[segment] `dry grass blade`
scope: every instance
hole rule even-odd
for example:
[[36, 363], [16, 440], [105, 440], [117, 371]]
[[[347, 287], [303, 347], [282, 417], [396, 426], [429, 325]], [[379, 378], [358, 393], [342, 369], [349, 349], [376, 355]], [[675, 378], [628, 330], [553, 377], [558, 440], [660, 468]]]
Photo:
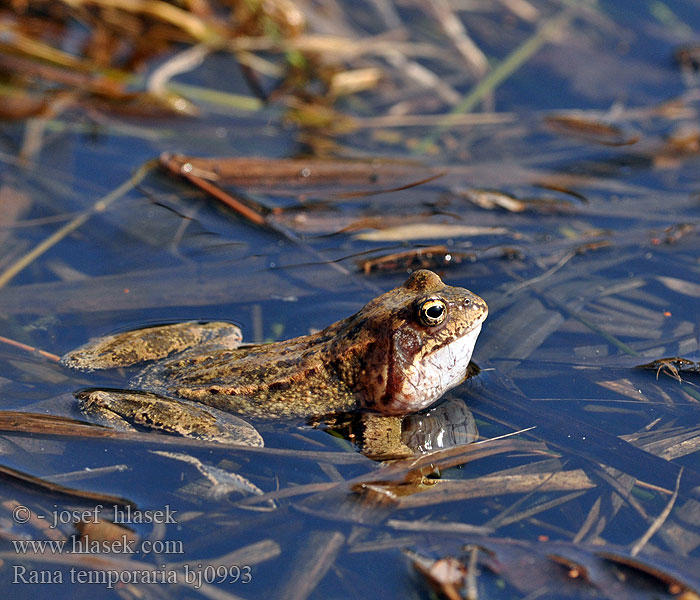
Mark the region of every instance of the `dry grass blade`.
[[298, 187], [311, 188], [316, 185], [323, 185], [335, 187], [354, 184], [382, 185], [392, 181], [415, 179], [417, 169], [425, 170], [426, 178], [441, 175], [445, 170], [435, 171], [416, 164], [404, 164], [381, 160], [367, 161], [304, 159], [272, 159], [260, 157], [219, 157], [205, 158], [166, 153], [160, 157], [161, 165], [175, 174], [192, 173], [198, 177], [223, 184], [251, 187], [267, 187], [280, 186], [288, 188]]
[[0, 205], [3, 209], [0, 213], [0, 243], [4, 246], [10, 237], [9, 231], [30, 209], [32, 201], [28, 194], [20, 191], [10, 185], [4, 184], [0, 186]]
[[329, 86], [331, 95], [335, 97], [349, 95], [370, 89], [375, 88], [381, 78], [381, 71], [377, 68], [369, 67], [350, 70], [334, 74], [331, 79]]
[[80, 490], [60, 485], [6, 466], [0, 465], [0, 476], [12, 484], [24, 486], [46, 493], [53, 495], [64, 496], [75, 499], [105, 504], [136, 507], [135, 503], [130, 500], [116, 496]]
[[633, 557], [637, 555], [651, 538], [661, 527], [670, 514], [678, 495], [680, 483], [683, 471], [683, 466], [679, 471], [676, 485], [672, 495], [664, 509], [654, 521], [645, 533], [633, 546], [630, 553]]
[[[181, 176], [223, 203], [253, 224], [263, 227], [280, 235], [329, 266], [333, 270], [355, 280], [359, 285], [377, 292], [381, 291], [375, 285], [362, 278], [358, 278], [341, 264], [335, 261], [330, 261], [319, 251], [310, 245], [287, 227], [269, 218], [272, 211], [245, 194], [228, 192], [211, 181], [219, 178], [217, 171], [202, 170], [201, 160], [198, 168], [185, 157], [173, 155], [165, 153], [160, 159], [161, 165], [174, 174]], [[210, 166], [215, 168], [217, 163], [213, 162]]]
[[[630, 492], [637, 482], [634, 478], [611, 469], [596, 469], [594, 476], [601, 479], [613, 489], [609, 494], [602, 493], [591, 506], [586, 517], [573, 538], [574, 543], [588, 542], [595, 543], [600, 540], [600, 536], [605, 529], [609, 527], [619, 512], [624, 507], [625, 502], [633, 507], [644, 520], [649, 520], [647, 515], [640, 503], [634, 497]], [[603, 492], [604, 486], [599, 486]]]
[[[173, 174], [181, 176], [231, 208], [245, 218], [257, 225], [273, 227], [266, 217], [273, 211], [255, 201], [251, 197], [224, 190], [220, 185], [225, 183], [250, 186], [273, 185], [291, 187], [304, 185], [310, 189], [315, 184], [324, 183], [337, 187], [343, 184], [343, 180], [359, 176], [365, 184], [371, 182], [377, 170], [376, 166], [334, 161], [309, 161], [286, 159], [277, 160], [250, 158], [195, 159], [166, 153], [160, 156], [160, 164]], [[330, 193], [333, 199], [361, 198], [376, 195], [401, 191], [425, 184], [443, 176], [446, 171], [440, 171], [416, 181], [385, 189], [373, 189]]]
[[108, 9], [116, 9], [157, 18], [187, 32], [194, 39], [201, 42], [212, 43], [220, 42], [221, 38], [219, 33], [211, 24], [204, 21], [196, 15], [171, 4], [157, 0], [62, 0], [67, 4], [75, 8], [92, 5]]
[[[528, 508], [518, 512], [511, 512], [508, 508], [500, 515], [487, 523], [495, 529], [502, 527], [528, 519], [532, 519], [535, 515], [545, 512], [557, 507], [565, 504], [580, 497], [586, 493], [586, 489], [582, 491], [576, 491], [551, 500], [539, 502]], [[534, 489], [515, 504], [524, 503], [526, 498], [539, 491], [539, 489]]]
[[0, 110], [4, 111], [5, 118], [20, 119], [31, 116], [56, 119], [59, 113], [66, 109], [81, 106], [119, 114], [128, 114], [140, 116], [171, 116], [175, 114], [196, 114], [194, 107], [184, 99], [169, 91], [155, 90], [151, 93], [128, 91], [122, 80], [129, 78], [126, 73], [106, 75], [39, 63], [28, 58], [13, 56], [0, 56], [0, 69], [15, 73], [20, 73], [25, 77], [61, 85], [67, 88], [44, 93], [35, 92], [32, 96], [29, 91], [19, 87], [0, 90], [5, 105]]
[[[115, 82], [101, 75], [88, 72], [86, 64], [82, 69], [75, 68], [79, 65], [67, 65], [63, 67], [36, 61], [24, 56], [18, 56], [7, 53], [0, 56], [0, 70], [12, 72], [20, 72], [24, 75], [49, 81], [85, 90], [100, 91], [105, 92], [115, 89]], [[0, 44], [0, 48], [7, 51], [10, 49]]]
[[581, 469], [548, 474], [532, 475], [488, 476], [462, 481], [451, 481], [439, 480], [432, 489], [428, 489], [419, 494], [397, 498], [399, 508], [413, 508], [475, 498], [497, 496], [502, 494], [525, 493], [535, 490], [544, 492], [582, 490], [593, 488], [595, 485]]
[[628, 441], [650, 453], [668, 460], [673, 460], [691, 454], [700, 450], [700, 427], [694, 426], [671, 428], [656, 432], [644, 432], [620, 436]]
[[163, 155], [160, 160], [162, 165], [175, 174], [181, 176], [197, 187], [201, 189], [227, 206], [244, 218], [253, 224], [264, 227], [268, 226], [265, 209], [260, 205], [253, 205], [247, 197], [245, 202], [220, 188], [209, 180], [204, 178], [199, 175], [199, 171], [195, 171], [191, 163], [187, 162], [181, 165], [171, 159], [170, 155]]
[[442, 471], [449, 468], [480, 460], [486, 457], [509, 452], [518, 452], [536, 455], [553, 455], [544, 444], [530, 441], [513, 439], [504, 439], [472, 444], [465, 446], [458, 446], [434, 452], [415, 458], [411, 458], [397, 461], [369, 476], [364, 475], [352, 481], [352, 485], [361, 485], [371, 483], [398, 482], [412, 480], [426, 472]]
[[442, 177], [448, 172], [443, 171], [428, 177], [392, 188], [375, 190], [348, 192], [344, 192], [333, 194], [334, 198], [340, 199], [361, 198], [370, 196], [403, 191], [431, 182]]
[[496, 208], [501, 208], [511, 212], [521, 212], [525, 211], [527, 207], [525, 203], [511, 195], [495, 190], [487, 190], [463, 188], [454, 188], [453, 192], [457, 195], [465, 198], [476, 205], [486, 210], [492, 210]]
[[468, 35], [463, 23], [456, 15], [453, 11], [447, 0], [434, 0], [425, 6], [431, 11], [468, 65], [475, 73], [477, 77], [483, 76], [488, 70], [489, 66], [488, 59]]
[[149, 161], [141, 166], [128, 180], [96, 202], [91, 208], [66, 224], [35, 247], [0, 274], [0, 288], [4, 287], [19, 273], [71, 233], [83, 225], [95, 214], [105, 211], [112, 203], [126, 194], [141, 182], [155, 165], [155, 161]]
[[404, 225], [356, 234], [354, 238], [360, 240], [378, 242], [388, 242], [465, 237], [496, 235], [504, 235], [511, 233], [506, 228], [465, 225], [442, 223], [419, 223], [408, 225]]
[[119, 437], [120, 432], [84, 422], [65, 417], [35, 413], [16, 411], [0, 411], [0, 431], [10, 433], [26, 433], [59, 436], [94, 438], [100, 438]]
[[260, 496], [251, 497], [241, 500], [237, 504], [242, 506], [246, 506], [274, 501], [279, 499], [290, 498], [302, 495], [326, 492], [333, 490], [341, 485], [340, 482], [328, 482], [324, 483], [302, 484], [292, 486], [264, 494]]
[[[401, 53], [396, 48], [383, 53], [383, 58], [396, 69], [408, 80], [425, 89], [431, 90], [448, 105], [453, 105], [457, 103], [460, 97], [456, 90], [447, 82], [427, 67]], [[386, 115], [374, 117], [354, 118], [354, 124], [359, 127], [396, 126], [404, 126], [410, 123], [414, 125], [425, 125], [431, 122], [436, 123], [441, 119], [443, 115]]]
[[445, 245], [437, 245], [388, 254], [380, 257], [359, 261], [359, 266], [366, 276], [375, 271], [400, 271], [404, 272], [409, 269], [442, 269], [449, 266], [460, 264], [464, 261], [476, 259], [474, 254], [449, 250]]
[[575, 3], [570, 0], [567, 0], [565, 8], [558, 14], [540, 25], [535, 33], [509, 55], [497, 68], [492, 71], [474, 87], [431, 134], [425, 137], [417, 148], [417, 152], [425, 152], [443, 132], [451, 126], [453, 115], [472, 111], [484, 97], [495, 89], [506, 79], [514, 73], [538, 51], [541, 47], [564, 29], [574, 16]]
[[111, 474], [124, 472], [129, 470], [129, 465], [121, 463], [109, 466], [92, 468], [88, 470], [83, 469], [69, 472], [59, 473], [44, 477], [45, 479], [54, 482], [79, 481], [90, 479], [103, 477]]
[[[612, 497], [613, 510], [617, 513], [623, 501], [627, 502], [639, 515], [643, 519], [647, 521], [651, 519], [650, 518], [643, 506], [635, 497], [632, 492], [637, 482], [635, 478], [612, 469], [604, 467], [596, 470], [595, 475], [608, 485], [614, 493]], [[609, 522], [614, 515], [610, 514], [603, 517]]]
[[[175, 306], [198, 306], [231, 302], [231, 265], [229, 261], [222, 263], [178, 266], [171, 268], [144, 270], [113, 275], [103, 275], [84, 280], [51, 282], [7, 287], [0, 296], [0, 309], [8, 314], [20, 314], [28, 312], [43, 315], [78, 311], [85, 312], [112, 310], [137, 310]], [[274, 288], [280, 296], [304, 298], [331, 287], [339, 293], [357, 290], [356, 282], [348, 279], [346, 274], [325, 270], [306, 271], [299, 273], [297, 283], [282, 274], [261, 269], [246, 276], [246, 286], [237, 286], [235, 299], [238, 303], [261, 302], [271, 299], [269, 289]], [[191, 286], [192, 281], [198, 281], [198, 286]], [[153, 286], [154, 279], [159, 282], [158, 286]]]
[[[617, 437], [569, 415], [559, 414], [555, 411], [541, 409], [536, 404], [510, 390], [499, 390], [496, 378], [489, 378], [483, 387], [472, 391], [478, 405], [472, 405], [472, 411], [512, 427], [537, 423], [537, 428], [532, 435], [546, 442], [549, 447], [591, 462], [596, 465], [606, 464], [640, 480], [672, 491], [677, 480], [678, 466], [644, 451]], [[700, 473], [686, 467], [682, 486], [690, 488], [700, 484]]]
[[43, 414], [14, 411], [0, 411], [0, 431], [9, 434], [35, 434], [73, 438], [122, 441], [126, 443], [137, 443], [158, 446], [172, 446], [187, 448], [219, 450], [223, 449], [241, 451], [261, 451], [272, 456], [315, 461], [321, 460], [334, 464], [354, 464], [359, 463], [374, 464], [362, 455], [350, 452], [311, 451], [264, 448], [234, 444], [205, 441], [163, 434], [121, 431], [63, 417]]
[[462, 533], [487, 535], [493, 531], [493, 528], [488, 526], [478, 526], [465, 523], [427, 520], [407, 521], [396, 519], [388, 519], [385, 524], [390, 528], [402, 531], [431, 532]]
[[52, 64], [78, 71], [91, 71], [94, 66], [91, 62], [82, 60], [66, 52], [59, 50], [21, 33], [16, 30], [11, 35], [12, 43], [0, 43], [0, 50], [8, 54], [18, 53]]
[[[406, 127], [427, 127], [437, 125], [444, 119], [443, 115], [424, 114], [426, 115], [386, 115], [370, 117], [355, 117], [353, 123], [358, 128], [380, 128], [391, 127], [395, 128]], [[476, 114], [456, 115], [452, 118], [452, 127], [470, 127], [478, 125], [489, 125], [502, 124], [516, 121], [515, 116], [509, 113], [474, 113]]]
[[560, 114], [545, 116], [545, 123], [557, 131], [608, 146], [622, 146], [636, 144], [641, 138], [639, 132], [627, 131], [621, 127], [603, 121], [587, 114]]
[[700, 298], [700, 284], [678, 278], [666, 276], [658, 276], [657, 279], [668, 288], [681, 294], [696, 298]]
[[[537, 347], [555, 331], [560, 327], [565, 320], [560, 311], [547, 308], [538, 298], [521, 298], [519, 302], [500, 314], [497, 324], [492, 323], [492, 331], [490, 339], [480, 344], [480, 348], [487, 356], [497, 348], [498, 355], [502, 357], [522, 359], [528, 358]], [[525, 322], [522, 318], [522, 314], [533, 315], [530, 319]]]
[[312, 531], [305, 543], [301, 545], [301, 549], [295, 558], [287, 584], [279, 593], [280, 600], [304, 600], [309, 597], [334, 564], [339, 553], [345, 543], [345, 536], [337, 531]]
[[555, 273], [573, 258], [577, 253], [573, 251], [566, 254], [552, 267], [545, 272], [538, 276], [518, 284], [508, 289], [504, 294], [507, 296], [529, 286], [543, 281]]
[[595, 539], [608, 522], [601, 514], [602, 510], [602, 497], [598, 497], [590, 508], [583, 522], [573, 538], [573, 543], [580, 543], [587, 538], [591, 538]]
[[254, 565], [277, 558], [281, 553], [281, 547], [277, 542], [271, 539], [265, 539], [231, 551], [232, 552], [213, 558], [200, 558], [194, 561], [166, 563], [167, 569], [184, 567], [193, 563], [200, 564], [204, 567], [211, 566], [215, 568], [222, 565]]

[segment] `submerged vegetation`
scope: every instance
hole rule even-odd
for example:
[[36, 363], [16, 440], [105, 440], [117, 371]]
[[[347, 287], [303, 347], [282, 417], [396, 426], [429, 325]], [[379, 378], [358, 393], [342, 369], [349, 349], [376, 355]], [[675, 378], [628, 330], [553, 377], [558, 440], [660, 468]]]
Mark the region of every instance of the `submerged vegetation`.
[[[12, 1], [0, 6], [0, 402], [0, 497], [0, 588], [27, 596], [38, 590], [28, 579], [63, 577], [64, 586], [45, 585], [42, 592], [54, 596], [257, 598], [387, 597], [508, 598], [700, 598], [699, 329], [700, 90], [697, 2], [527, 0], [351, 1], [253, 0], [167, 2], [163, 0]], [[131, 432], [96, 426], [77, 410], [76, 390], [124, 386], [125, 372], [93, 377], [70, 374], [57, 364], [58, 356], [96, 336], [161, 322], [236, 320], [252, 343], [282, 339], [320, 329], [405, 280], [407, 270], [434, 268], [448, 284], [468, 287], [487, 300], [490, 314], [476, 347], [474, 375], [433, 412], [406, 420], [403, 433], [427, 454], [381, 463], [356, 452], [360, 432], [353, 417], [322, 423], [257, 423], [265, 448], [153, 433], [141, 425]], [[97, 541], [100, 551], [79, 553], [31, 542], [85, 543]], [[116, 590], [97, 577], [89, 587], [71, 579], [71, 573], [116, 575]], [[116, 523], [116, 510], [140, 516]]]

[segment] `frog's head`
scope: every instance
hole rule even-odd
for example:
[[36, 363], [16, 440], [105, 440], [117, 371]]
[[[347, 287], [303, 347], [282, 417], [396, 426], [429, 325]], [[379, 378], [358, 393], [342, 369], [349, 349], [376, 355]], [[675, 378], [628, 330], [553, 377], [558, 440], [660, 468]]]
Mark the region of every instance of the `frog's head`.
[[364, 330], [366, 342], [357, 357], [358, 371], [353, 378], [361, 392], [364, 407], [388, 414], [404, 414], [421, 410], [434, 402], [445, 392], [464, 380], [477, 337], [488, 312], [485, 301], [467, 289], [445, 285], [437, 274], [427, 270], [420, 270], [413, 273], [403, 285], [376, 298], [347, 321], [348, 328], [357, 329], [360, 324]]

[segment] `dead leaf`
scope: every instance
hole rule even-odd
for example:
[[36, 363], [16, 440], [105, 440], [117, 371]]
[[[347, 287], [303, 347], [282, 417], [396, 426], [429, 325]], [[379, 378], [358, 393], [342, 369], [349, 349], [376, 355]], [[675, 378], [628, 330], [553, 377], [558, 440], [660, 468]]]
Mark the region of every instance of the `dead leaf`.
[[658, 276], [657, 279], [665, 286], [673, 291], [692, 297], [700, 298], [700, 285], [689, 281], [667, 276]]
[[360, 233], [353, 236], [357, 240], [381, 242], [396, 241], [405, 241], [427, 239], [437, 239], [493, 235], [504, 235], [509, 233], [508, 229], [500, 227], [487, 227], [451, 224], [429, 223], [421, 223], [419, 224], [404, 225], [391, 228]]

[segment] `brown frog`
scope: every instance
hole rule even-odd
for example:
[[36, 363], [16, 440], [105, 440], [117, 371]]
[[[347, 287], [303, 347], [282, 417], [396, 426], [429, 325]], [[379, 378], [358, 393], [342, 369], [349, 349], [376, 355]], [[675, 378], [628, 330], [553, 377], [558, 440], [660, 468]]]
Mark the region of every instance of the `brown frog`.
[[93, 411], [111, 398], [108, 410], [118, 412], [119, 403], [115, 396], [128, 399], [130, 406], [146, 391], [149, 398], [174, 398], [199, 402], [219, 410], [262, 418], [313, 417], [362, 408], [388, 415], [402, 415], [420, 410], [434, 403], [443, 393], [464, 380], [475, 343], [488, 310], [484, 300], [464, 288], [447, 286], [431, 271], [421, 270], [413, 273], [404, 284], [372, 300], [357, 313], [313, 334], [267, 344], [243, 345], [239, 328], [229, 323], [182, 323], [132, 331], [96, 339], [62, 357], [61, 364], [84, 371], [134, 365], [153, 360], [129, 381], [130, 392], [94, 391], [83, 398], [83, 407]]

